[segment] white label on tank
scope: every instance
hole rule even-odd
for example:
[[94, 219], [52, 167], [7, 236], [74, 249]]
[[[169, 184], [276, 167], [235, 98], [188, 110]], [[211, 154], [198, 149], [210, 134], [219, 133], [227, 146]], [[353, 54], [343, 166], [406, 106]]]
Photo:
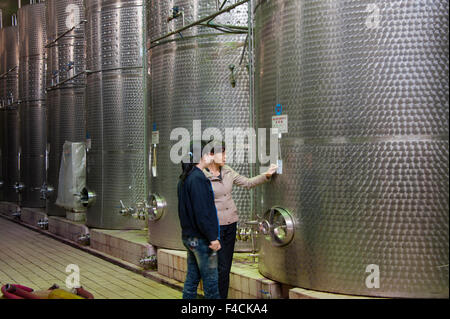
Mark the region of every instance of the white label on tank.
[[277, 162], [278, 167], [277, 170], [277, 174], [281, 175], [283, 170], [283, 162], [280, 158]]
[[159, 144], [159, 131], [153, 131], [152, 134], [152, 144]]
[[74, 4], [69, 4], [66, 8], [65, 12], [69, 14], [68, 15], [66, 19], [66, 26], [69, 30], [70, 29], [76, 26], [79, 27], [80, 19], [80, 10], [78, 5]]
[[286, 115], [275, 115], [277, 116], [272, 116], [272, 128], [276, 128], [278, 129], [279, 133], [288, 133], [288, 116]]

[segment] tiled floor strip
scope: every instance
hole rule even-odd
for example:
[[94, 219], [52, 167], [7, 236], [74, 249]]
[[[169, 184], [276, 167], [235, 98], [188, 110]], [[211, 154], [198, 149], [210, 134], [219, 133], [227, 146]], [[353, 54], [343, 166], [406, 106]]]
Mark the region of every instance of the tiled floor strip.
[[49, 288], [55, 283], [64, 288], [66, 278], [71, 273], [66, 273], [66, 267], [70, 264], [79, 265], [81, 285], [95, 295], [95, 299], [112, 298], [128, 299], [132, 298], [149, 299], [166, 299], [181, 298], [181, 292], [110, 263], [104, 260], [21, 226], [4, 218], [0, 218], [0, 284], [13, 283], [25, 285], [37, 290]]

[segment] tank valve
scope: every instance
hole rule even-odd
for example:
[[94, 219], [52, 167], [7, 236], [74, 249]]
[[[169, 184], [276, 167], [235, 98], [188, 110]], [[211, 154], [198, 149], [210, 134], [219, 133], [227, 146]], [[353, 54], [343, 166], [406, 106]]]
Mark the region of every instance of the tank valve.
[[183, 10], [179, 10], [181, 9], [177, 6], [174, 6], [171, 13], [167, 19], [167, 22], [171, 22], [170, 21], [179, 17], [183, 15]]
[[96, 195], [94, 192], [90, 191], [89, 191], [85, 186], [80, 193], [74, 194], [75, 197], [78, 197], [79, 202], [85, 207], [89, 207], [95, 204], [96, 199]]
[[155, 221], [161, 218], [165, 211], [167, 204], [164, 198], [155, 193], [150, 195], [149, 196], [149, 201], [148, 199], [149, 207], [148, 217], [150, 221]]
[[12, 187], [15, 189], [16, 193], [21, 193], [22, 191], [25, 187], [25, 185], [23, 183], [19, 182], [18, 182]]
[[150, 211], [151, 211], [151, 207], [149, 206], [147, 202], [138, 202], [136, 205], [135, 213], [132, 214], [132, 217], [136, 219], [142, 220], [146, 220], [148, 216]]
[[45, 200], [49, 198], [54, 192], [54, 187], [49, 185], [48, 185], [44, 182], [42, 186], [39, 188], [35, 188], [35, 190], [39, 190], [41, 194], [40, 198], [41, 200]]
[[234, 70], [235, 70], [235, 66], [236, 65], [232, 64], [230, 66], [229, 64], [229, 69], [231, 72], [230, 79], [230, 83], [233, 88], [236, 86], [236, 80]]
[[21, 211], [20, 207], [17, 207], [16, 211], [14, 212], [12, 212], [11, 216], [13, 216], [15, 218], [20, 218], [21, 216]]
[[40, 219], [37, 224], [41, 229], [47, 230], [48, 228], [48, 219], [46, 218], [42, 218], [44, 219]]
[[270, 223], [266, 220], [265, 220], [259, 223], [259, 229], [262, 234], [266, 236], [269, 235], [271, 227]]
[[84, 234], [82, 235], [77, 238], [77, 242], [83, 245], [89, 245], [90, 243], [90, 234]]
[[156, 255], [152, 255], [140, 259], [139, 263], [144, 267], [147, 268], [156, 268], [157, 266], [157, 257]]
[[244, 241], [246, 241], [250, 239], [252, 233], [252, 229], [247, 227], [241, 227], [243, 228], [239, 228], [237, 232], [237, 240]]
[[129, 216], [129, 215], [133, 216], [135, 209], [131, 207], [126, 207], [121, 199], [120, 201], [119, 199], [121, 206], [121, 208], [119, 212], [122, 216]]

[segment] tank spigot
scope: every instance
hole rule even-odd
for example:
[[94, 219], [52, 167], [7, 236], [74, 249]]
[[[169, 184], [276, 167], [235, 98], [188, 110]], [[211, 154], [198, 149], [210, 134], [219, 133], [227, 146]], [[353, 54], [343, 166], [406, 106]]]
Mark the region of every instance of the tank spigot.
[[146, 201], [142, 202], [138, 202], [136, 205], [135, 213], [132, 214], [132, 217], [136, 219], [142, 220], [146, 220], [151, 210], [151, 208]]
[[77, 238], [77, 242], [83, 245], [89, 245], [90, 243], [90, 234], [84, 234], [82, 235]]
[[120, 205], [121, 209], [120, 208], [119, 212], [122, 216], [126, 216], [131, 215], [131, 217], [134, 213], [135, 209], [131, 207], [126, 207], [121, 199], [120, 201], [119, 199], [121, 206]]
[[152, 255], [140, 259], [139, 262], [143, 267], [156, 268], [157, 266], [157, 257], [156, 255]]
[[49, 198], [54, 192], [54, 187], [49, 185], [48, 185], [44, 182], [42, 186], [40, 188], [36, 188], [35, 190], [39, 190], [41, 194], [40, 198], [41, 200], [45, 200]]
[[240, 229], [239, 227], [237, 234], [238, 232], [237, 238], [238, 240], [242, 241], [246, 241], [251, 238], [250, 237], [252, 233], [252, 229], [250, 228], [245, 227], [241, 227]]
[[46, 218], [42, 218], [44, 219], [40, 219], [37, 224], [41, 229], [47, 230], [48, 228], [48, 219]]
[[21, 212], [20, 207], [17, 207], [16, 211], [11, 214], [11, 216], [13, 216], [15, 218], [20, 218], [21, 216]]
[[18, 182], [12, 187], [15, 189], [16, 193], [21, 193], [22, 191], [25, 187], [25, 185], [23, 183], [19, 182]]
[[270, 224], [267, 220], [265, 220], [259, 223], [259, 229], [262, 234], [266, 236], [270, 234], [271, 225]]

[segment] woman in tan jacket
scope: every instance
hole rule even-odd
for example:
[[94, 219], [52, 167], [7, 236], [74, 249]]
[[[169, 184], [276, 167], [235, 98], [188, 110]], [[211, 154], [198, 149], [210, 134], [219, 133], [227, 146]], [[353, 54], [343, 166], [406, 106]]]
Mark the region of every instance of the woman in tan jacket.
[[277, 170], [277, 166], [272, 164], [265, 173], [252, 178], [248, 178], [239, 174], [230, 167], [225, 164], [226, 160], [225, 147], [224, 143], [219, 144], [212, 142], [214, 147], [210, 153], [215, 156], [213, 161], [204, 171], [205, 175], [211, 182], [214, 193], [215, 204], [217, 211], [220, 227], [220, 240], [221, 248], [218, 252], [219, 291], [221, 298], [227, 299], [229, 283], [229, 276], [231, 268], [235, 243], [238, 218], [238, 211], [231, 195], [233, 185], [235, 185], [249, 189], [269, 181], [271, 177]]

